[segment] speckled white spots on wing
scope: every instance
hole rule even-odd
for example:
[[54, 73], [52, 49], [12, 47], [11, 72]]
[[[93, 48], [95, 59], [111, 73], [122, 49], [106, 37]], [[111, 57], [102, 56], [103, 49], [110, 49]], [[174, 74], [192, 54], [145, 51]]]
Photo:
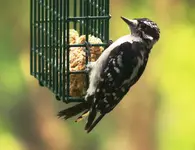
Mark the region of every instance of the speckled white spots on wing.
[[104, 79], [105, 78], [100, 78], [100, 82], [101, 80], [103, 83]]
[[104, 94], [107, 96], [111, 96], [111, 94], [109, 93]]
[[113, 96], [116, 96], [116, 93], [112, 93]]
[[122, 92], [125, 92], [125, 88], [123, 86], [121, 89]]
[[107, 76], [109, 78], [111, 78], [112, 77], [110, 73], [108, 73]]
[[107, 105], [106, 103], [106, 108], [109, 108], [110, 106], [109, 102]]
[[114, 67], [114, 70], [118, 73], [120, 73], [120, 69], [116, 67]]
[[118, 97], [114, 96], [114, 100], [118, 100]]
[[113, 60], [112, 62], [115, 67], [116, 65], [116, 63], [114, 59]]
[[123, 67], [122, 59], [122, 55], [118, 55], [117, 58], [117, 64], [120, 66], [118, 67]]
[[103, 102], [108, 103], [107, 98], [105, 98], [104, 97]]
[[107, 80], [112, 81], [113, 81], [113, 78], [111, 77]]
[[105, 74], [109, 69], [108, 67], [104, 70]]

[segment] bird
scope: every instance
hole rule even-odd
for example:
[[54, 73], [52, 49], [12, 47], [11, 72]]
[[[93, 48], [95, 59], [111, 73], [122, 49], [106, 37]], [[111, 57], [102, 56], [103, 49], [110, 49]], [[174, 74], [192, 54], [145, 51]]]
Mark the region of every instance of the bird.
[[129, 34], [121, 37], [114, 42], [107, 48], [103, 52], [99, 58], [93, 63], [89, 63], [88, 67], [89, 73], [89, 84], [88, 88], [86, 92], [85, 101], [66, 109], [59, 112], [58, 116], [67, 119], [82, 113], [76, 120], [77, 123], [82, 120], [88, 116], [87, 121], [85, 125], [85, 129], [87, 133], [91, 132], [93, 128], [97, 125], [104, 116], [112, 111], [120, 102], [134, 84], [139, 80], [143, 73], [146, 67], [151, 50], [160, 37], [160, 30], [157, 24], [151, 20], [147, 18], [141, 18], [129, 19], [122, 16], [120, 17], [128, 26], [130, 30]]

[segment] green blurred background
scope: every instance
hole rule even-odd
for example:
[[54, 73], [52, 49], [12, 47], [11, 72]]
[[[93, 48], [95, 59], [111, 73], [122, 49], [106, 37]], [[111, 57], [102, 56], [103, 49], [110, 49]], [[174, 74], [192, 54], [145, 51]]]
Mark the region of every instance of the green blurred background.
[[154, 150], [158, 149], [163, 150], [195, 150], [195, 78], [195, 0], [110, 0], [110, 6], [112, 18], [110, 22], [110, 38], [114, 40], [123, 35], [128, 33], [129, 31], [126, 25], [120, 18], [121, 15], [129, 18], [142, 17], [147, 17], [157, 22], [161, 30], [161, 37], [159, 41], [152, 50], [147, 68], [139, 82], [135, 85], [116, 109], [101, 121], [101, 122], [91, 134], [86, 134], [83, 129], [84, 123], [75, 124], [73, 119], [68, 121], [64, 121], [56, 117], [56, 113], [67, 105], [55, 100], [54, 96], [48, 89], [40, 87], [35, 79], [29, 74], [29, 0], [24, 0], [6, 1], [0, 0], [0, 80], [0, 150], [120, 150]]

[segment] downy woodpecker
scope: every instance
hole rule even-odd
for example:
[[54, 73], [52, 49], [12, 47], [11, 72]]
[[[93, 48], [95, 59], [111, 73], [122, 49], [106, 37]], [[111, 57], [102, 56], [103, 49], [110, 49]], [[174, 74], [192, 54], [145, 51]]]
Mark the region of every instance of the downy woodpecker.
[[135, 84], [141, 76], [146, 66], [148, 60], [149, 54], [153, 46], [159, 39], [160, 35], [160, 31], [156, 23], [146, 18], [139, 18], [131, 20], [124, 17], [121, 17], [127, 24], [130, 28], [131, 34], [122, 37], [117, 40], [108, 47], [102, 54], [95, 63], [90, 64], [90, 81], [86, 96], [85, 97], [85, 102], [76, 105], [67, 109], [60, 111], [58, 115], [60, 117], [64, 117], [65, 120], [76, 115], [82, 112], [84, 113], [76, 120], [76, 122], [82, 120], [84, 117], [88, 116], [87, 122], [85, 126], [85, 130], [89, 133], [105, 115], [114, 109], [116, 105], [120, 102], [129, 90], [131, 86]]

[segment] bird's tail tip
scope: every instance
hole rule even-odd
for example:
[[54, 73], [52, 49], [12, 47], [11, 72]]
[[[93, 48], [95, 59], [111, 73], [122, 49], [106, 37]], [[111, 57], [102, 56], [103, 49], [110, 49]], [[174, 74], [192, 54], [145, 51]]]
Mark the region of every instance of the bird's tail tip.
[[57, 114], [58, 118], [62, 118], [63, 116], [63, 119], [67, 120], [68, 119], [79, 114], [83, 112], [87, 112], [85, 111], [89, 109], [89, 105], [86, 103], [80, 103], [78, 104], [77, 104], [73, 106], [66, 109], [62, 110]]

